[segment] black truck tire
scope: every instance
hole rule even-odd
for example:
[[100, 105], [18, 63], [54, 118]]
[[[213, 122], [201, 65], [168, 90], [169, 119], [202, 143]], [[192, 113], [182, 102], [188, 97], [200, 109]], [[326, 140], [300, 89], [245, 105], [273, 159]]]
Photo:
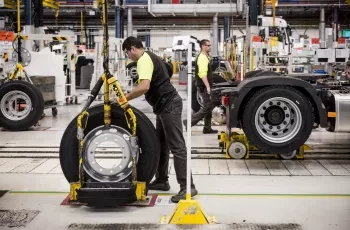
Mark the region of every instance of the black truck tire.
[[[132, 107], [137, 120], [137, 131], [138, 143], [141, 150], [137, 166], [137, 180], [146, 182], [148, 184], [154, 176], [158, 166], [160, 154], [160, 145], [155, 128], [151, 121], [140, 111], [137, 109]], [[65, 131], [61, 140], [59, 154], [61, 166], [64, 175], [68, 182], [77, 182], [79, 178], [78, 153], [77, 126], [76, 116], [68, 126]], [[104, 120], [103, 105], [96, 105], [88, 109], [89, 116], [87, 126], [83, 133], [86, 135], [93, 129], [104, 124]], [[112, 124], [123, 128], [131, 132], [127, 126], [124, 114], [124, 110], [116, 104], [112, 104], [111, 119], [112, 117]], [[84, 178], [89, 178], [85, 172]], [[91, 177], [90, 179], [94, 181]]]
[[275, 153], [279, 154], [292, 152], [297, 149], [306, 142], [312, 132], [314, 121], [314, 112], [309, 108], [313, 108], [311, 102], [300, 92], [292, 87], [284, 86], [270, 86], [257, 91], [250, 99], [244, 109], [244, 113], [242, 117], [243, 129], [245, 134], [250, 142], [260, 150], [269, 153]]
[[[7, 82], [0, 86], [0, 126], [8, 130], [13, 131], [23, 131], [28, 129], [37, 123], [40, 119], [43, 113], [44, 107], [44, 100], [42, 94], [37, 87], [27, 82], [19, 80], [16, 80]], [[10, 107], [13, 107], [13, 105], [9, 105], [10, 101], [14, 99], [13, 96], [20, 96], [22, 100], [28, 101], [28, 105], [26, 102], [26, 106], [24, 114], [17, 114], [23, 116], [23, 118], [16, 117], [14, 113], [10, 114], [9, 111]], [[29, 102], [31, 104], [29, 109], [27, 106], [29, 106]], [[10, 119], [12, 115], [14, 118]]]
[[[195, 80], [193, 80], [192, 85], [192, 100], [191, 105], [192, 103], [192, 109], [195, 113], [199, 111], [201, 107], [200, 104], [197, 99], [197, 88], [195, 84]], [[214, 73], [213, 74], [213, 83], [214, 85], [220, 83], [226, 82], [226, 80], [218, 74]]]

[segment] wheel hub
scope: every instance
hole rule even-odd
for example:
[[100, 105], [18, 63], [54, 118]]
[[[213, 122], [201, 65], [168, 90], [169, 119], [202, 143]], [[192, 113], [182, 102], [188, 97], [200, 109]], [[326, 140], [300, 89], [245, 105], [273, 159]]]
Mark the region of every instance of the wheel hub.
[[93, 130], [84, 138], [83, 153], [83, 163], [84, 169], [89, 176], [98, 181], [103, 182], [116, 182], [121, 181], [128, 177], [132, 172], [132, 153], [130, 140], [131, 134], [123, 128], [113, 125], [109, 127], [103, 126], [98, 127]]
[[302, 116], [300, 110], [296, 104], [292, 101], [286, 98], [280, 97], [276, 97], [267, 100], [261, 104], [257, 110], [255, 117], [255, 125], [259, 134], [268, 141], [275, 143], [282, 143], [291, 140], [299, 131], [301, 127], [302, 121]]
[[284, 114], [283, 110], [281, 108], [276, 106], [277, 107], [271, 107], [267, 110], [265, 114], [265, 118], [267, 123], [273, 125], [277, 125], [281, 124], [284, 120], [285, 117]]
[[14, 121], [18, 121], [23, 119], [28, 116], [32, 109], [32, 103], [30, 98], [27, 94], [23, 92], [18, 90], [14, 90], [9, 92], [5, 94], [0, 103], [1, 109], [2, 114], [8, 119]]

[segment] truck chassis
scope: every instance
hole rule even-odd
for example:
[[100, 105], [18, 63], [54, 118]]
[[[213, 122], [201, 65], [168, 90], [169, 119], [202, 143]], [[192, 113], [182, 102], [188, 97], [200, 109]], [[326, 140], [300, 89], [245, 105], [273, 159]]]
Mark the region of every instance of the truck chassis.
[[259, 150], [267, 153], [282, 154], [287, 154], [297, 151], [306, 143], [314, 128], [320, 126], [330, 132], [350, 132], [350, 122], [347, 121], [350, 114], [350, 82], [347, 80], [342, 81], [326, 75], [308, 75], [278, 76], [272, 74], [269, 76], [258, 76], [246, 79], [240, 82], [228, 82], [217, 84], [212, 96], [214, 103], [220, 100], [222, 105], [225, 109], [226, 117], [226, 136], [230, 138], [232, 135], [232, 128], [238, 128], [242, 129], [250, 144], [255, 146]]

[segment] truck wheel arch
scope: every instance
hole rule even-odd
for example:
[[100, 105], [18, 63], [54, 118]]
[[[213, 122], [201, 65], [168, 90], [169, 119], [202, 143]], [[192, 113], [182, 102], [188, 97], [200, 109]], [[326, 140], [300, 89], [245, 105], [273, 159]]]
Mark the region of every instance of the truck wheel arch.
[[243, 115], [244, 107], [248, 101], [251, 96], [257, 91], [265, 87], [273, 85], [285, 85], [290, 86], [298, 90], [302, 93], [307, 97], [308, 97], [313, 106], [315, 118], [315, 122], [319, 123], [321, 127], [327, 127], [327, 114], [326, 109], [322, 102], [320, 97], [317, 96], [315, 88], [309, 83], [303, 80], [291, 77], [285, 76], [260, 76], [262, 77], [252, 78], [248, 79], [240, 83], [234, 91], [238, 95], [231, 106], [230, 110], [229, 121], [229, 126], [234, 127], [242, 128], [240, 121]]

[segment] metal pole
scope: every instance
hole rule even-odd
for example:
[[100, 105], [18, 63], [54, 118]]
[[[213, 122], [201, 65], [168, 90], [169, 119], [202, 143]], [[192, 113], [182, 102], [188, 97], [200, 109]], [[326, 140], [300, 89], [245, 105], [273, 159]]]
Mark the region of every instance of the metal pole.
[[187, 152], [187, 159], [186, 188], [186, 200], [190, 200], [191, 198], [191, 146], [191, 113], [192, 107], [191, 109], [192, 93], [192, 44], [191, 42], [188, 46], [187, 58], [188, 68], [188, 81], [187, 86], [188, 84], [187, 101]]
[[25, 23], [26, 27], [28, 24], [30, 27], [31, 23], [31, 4], [32, 4], [31, 0], [25, 0]]
[[127, 17], [128, 19], [127, 34], [128, 37], [133, 35], [133, 31], [132, 16], [132, 8], [128, 8], [128, 13]]
[[120, 7], [117, 7], [116, 10], [115, 20], [116, 22], [116, 28], [115, 32], [116, 38], [121, 38], [121, 11]]
[[218, 18], [216, 13], [213, 18], [213, 39], [211, 52], [211, 56], [218, 56]]
[[260, 15], [264, 15], [264, 0], [260, 0], [259, 5], [260, 3], [259, 7], [259, 11]]
[[334, 41], [337, 42], [338, 40], [338, 27], [339, 23], [338, 16], [338, 9], [336, 6], [334, 9], [334, 18], [335, 28], [335, 32], [334, 36], [335, 34]]
[[[31, 34], [32, 33], [31, 28], [31, 13], [32, 15], [31, 4], [32, 4], [31, 0], [25, 0], [25, 5], [24, 12], [25, 20], [23, 33], [27, 35]], [[27, 50], [31, 51], [32, 49], [31, 45], [31, 41], [29, 40], [25, 40], [24, 42], [24, 46]]]
[[325, 39], [325, 10], [322, 6], [320, 13], [320, 21], [319, 30], [320, 44], [320, 48], [326, 48]]
[[224, 41], [226, 41], [226, 39], [230, 36], [229, 33], [229, 18], [230, 17], [226, 16], [224, 18]]

